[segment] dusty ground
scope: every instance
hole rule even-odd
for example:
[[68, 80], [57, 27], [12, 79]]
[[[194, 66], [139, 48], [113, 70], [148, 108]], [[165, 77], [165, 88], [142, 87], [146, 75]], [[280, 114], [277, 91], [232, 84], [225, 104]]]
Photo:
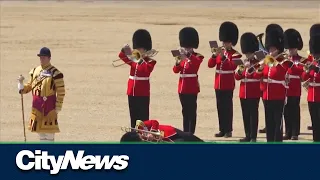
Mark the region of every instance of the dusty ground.
[[[234, 95], [234, 137], [229, 139], [217, 139], [213, 136], [218, 130], [218, 124], [213, 84], [214, 70], [207, 68], [207, 60], [211, 54], [208, 45], [208, 40], [218, 40], [218, 29], [220, 24], [227, 20], [235, 22], [238, 26], [241, 33], [248, 31], [261, 34], [269, 23], [280, 23], [284, 29], [293, 27], [300, 31], [305, 42], [305, 46], [301, 54], [305, 56], [308, 45], [309, 28], [312, 24], [318, 22], [320, 17], [319, 2], [313, 1], [300, 3], [291, 1], [277, 2], [272, 1], [258, 2], [251, 1], [243, 2], [172, 2], [161, 2], [23, 2], [1, 2], [0, 24], [1, 58], [1, 100], [0, 141], [23, 141], [23, 135], [20, 97], [17, 91], [16, 77], [21, 74], [27, 77], [30, 69], [38, 65], [39, 61], [36, 55], [42, 46], [48, 46], [52, 52], [52, 63], [64, 73], [67, 92], [62, 112], [60, 113], [59, 120], [62, 133], [56, 136], [57, 141], [117, 141], [122, 133], [119, 126], [129, 126], [129, 117], [126, 92], [127, 79], [129, 70], [128, 65], [117, 68], [111, 67], [111, 61], [117, 58], [118, 52], [123, 44], [131, 42], [133, 32], [139, 28], [145, 28], [149, 30], [152, 36], [155, 48], [160, 51], [156, 58], [158, 62], [152, 75], [151, 86], [151, 118], [158, 119], [164, 124], [171, 124], [181, 129], [182, 124], [181, 115], [181, 108], [177, 93], [178, 76], [172, 73], [173, 59], [169, 51], [178, 47], [178, 31], [185, 26], [194, 26], [200, 34], [200, 47], [197, 51], [205, 55], [205, 59], [199, 71], [201, 90], [198, 101], [198, 121], [196, 134], [206, 140], [227, 140], [234, 141], [244, 135], [242, 119], [238, 94], [238, 83]], [[302, 120], [300, 137], [302, 141], [308, 141], [312, 139], [310, 132], [305, 128], [311, 124], [306, 102], [306, 93], [302, 92], [301, 111]], [[25, 115], [28, 120], [31, 102], [31, 94], [25, 96]], [[264, 113], [262, 103], [260, 103], [260, 116], [259, 127], [264, 127]], [[38, 141], [38, 137], [34, 134], [27, 132], [28, 141]], [[265, 141], [265, 135], [259, 135], [259, 141]], [[235, 48], [240, 50], [239, 44]]]

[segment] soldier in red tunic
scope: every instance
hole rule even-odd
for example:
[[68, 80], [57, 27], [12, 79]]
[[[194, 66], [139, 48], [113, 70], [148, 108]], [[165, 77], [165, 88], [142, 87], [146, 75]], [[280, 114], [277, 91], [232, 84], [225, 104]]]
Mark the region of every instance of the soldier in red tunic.
[[[129, 47], [126, 45], [119, 54], [119, 58], [123, 60], [127, 64], [130, 66], [130, 74], [128, 82], [128, 86], [127, 91], [129, 106], [131, 122], [131, 127], [134, 127], [137, 119], [145, 120], [149, 119], [150, 90], [150, 83], [149, 78], [156, 64], [155, 60], [148, 57], [144, 57], [137, 62], [131, 60], [127, 57], [125, 53], [125, 49]], [[133, 35], [132, 41], [133, 43], [133, 49], [137, 49], [140, 53], [144, 53], [152, 49], [152, 42], [151, 37], [148, 31], [143, 29], [138, 29]]]
[[[160, 125], [158, 121], [156, 120], [148, 120], [143, 122], [139, 120], [137, 120], [135, 129], [138, 129], [146, 131], [153, 132], [154, 134], [158, 134], [162, 136], [163, 137], [163, 141], [172, 142], [177, 142], [181, 141], [190, 142], [205, 142], [199, 138], [191, 133], [189, 132], [184, 132], [172, 126], [168, 125]], [[142, 131], [142, 133], [136, 132], [126, 132], [122, 137], [120, 141], [121, 142], [140, 142], [144, 140], [146, 140], [151, 141], [155, 139], [155, 135], [146, 132], [144, 136]]]
[[302, 77], [304, 81], [309, 81], [308, 92], [308, 96], [307, 96], [309, 111], [311, 118], [313, 134], [313, 141], [316, 142], [320, 142], [320, 88], [320, 67], [319, 63], [320, 57], [320, 34], [313, 33], [315, 34], [311, 34], [311, 37], [309, 42], [310, 52], [314, 58], [314, 60], [310, 66], [302, 73]]
[[180, 74], [178, 86], [178, 90], [180, 101], [182, 106], [183, 124], [183, 128], [184, 132], [188, 132], [195, 133], [197, 116], [197, 96], [200, 91], [200, 86], [198, 80], [198, 71], [204, 57], [201, 54], [194, 52], [194, 49], [197, 49], [199, 44], [199, 38], [198, 33], [195, 28], [190, 27], [186, 27], [181, 29], [179, 35], [180, 46], [182, 47], [180, 50], [181, 55], [177, 59], [176, 63], [173, 68], [173, 72]]
[[[318, 23], [316, 24], [314, 24], [311, 26], [309, 34], [310, 34], [310, 38], [311, 38], [311, 34], [315, 34], [320, 33], [320, 24]], [[314, 58], [313, 58], [312, 54], [309, 54], [308, 59], [311, 61], [313, 61]], [[307, 128], [308, 130], [312, 130], [312, 126], [308, 126]]]
[[270, 142], [282, 142], [283, 137], [282, 132], [283, 131], [282, 124], [282, 119], [286, 96], [286, 91], [287, 85], [285, 79], [288, 68], [292, 66], [292, 62], [288, 61], [281, 63], [285, 59], [281, 54], [284, 50], [284, 39], [283, 34], [277, 30], [272, 30], [266, 34], [266, 40], [265, 45], [268, 51], [271, 52], [271, 56], [267, 56], [265, 59], [265, 65], [258, 68], [258, 72], [262, 73], [263, 82], [262, 86], [263, 94], [263, 100], [265, 100], [265, 117], [266, 121], [267, 141]]
[[301, 50], [303, 47], [303, 41], [300, 34], [297, 30], [293, 29], [287, 29], [284, 33], [284, 47], [289, 50], [289, 55], [288, 59], [293, 62], [292, 66], [288, 69], [287, 74], [287, 81], [289, 82], [287, 92], [287, 102], [285, 106], [284, 112], [285, 128], [285, 135], [282, 139], [286, 140], [290, 139], [294, 140], [298, 140], [298, 136], [300, 131], [300, 108], [301, 86], [301, 77], [303, 70], [304, 64], [309, 60], [302, 57], [298, 54], [298, 50]]
[[254, 72], [254, 68], [251, 68], [251, 66], [255, 66], [259, 61], [255, 58], [254, 53], [259, 50], [259, 43], [257, 37], [252, 33], [248, 32], [241, 35], [240, 41], [242, 53], [246, 55], [246, 59], [243, 65], [238, 66], [235, 75], [235, 79], [241, 81], [240, 85], [239, 94], [241, 104], [245, 133], [245, 137], [239, 140], [242, 142], [256, 142], [258, 126], [258, 111], [260, 96], [260, 85], [261, 73]]
[[[283, 33], [283, 28], [278, 24], [270, 24], [266, 27], [265, 34], [266, 34], [270, 32], [271, 31], [276, 30], [280, 32], [278, 33]], [[263, 84], [264, 84], [262, 80], [260, 85], [261, 91], [261, 97], [264, 107], [265, 105], [265, 101], [263, 99]], [[266, 133], [266, 128], [263, 128], [259, 130], [259, 133]], [[271, 52], [267, 50], [267, 53], [268, 51], [270, 55], [273, 52]]]
[[232, 137], [233, 125], [233, 92], [235, 87], [235, 83], [234, 72], [237, 66], [234, 61], [239, 61], [242, 55], [232, 48], [238, 43], [238, 35], [239, 33], [236, 24], [229, 22], [225, 22], [221, 24], [219, 31], [219, 40], [223, 42], [223, 48], [219, 48], [212, 56], [208, 61], [208, 67], [212, 68], [216, 67], [216, 71], [215, 78], [214, 87], [216, 95], [216, 101], [218, 113], [219, 125], [219, 133], [215, 134], [216, 137]]

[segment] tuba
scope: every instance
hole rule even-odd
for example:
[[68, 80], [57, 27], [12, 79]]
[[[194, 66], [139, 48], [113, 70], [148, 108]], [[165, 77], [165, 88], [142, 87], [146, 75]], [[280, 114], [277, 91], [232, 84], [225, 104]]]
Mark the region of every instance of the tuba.
[[[148, 57], [150, 58], [156, 56], [158, 53], [159, 52], [154, 49], [152, 49], [143, 53], [142, 54], [139, 50], [135, 49], [134, 49], [131, 54], [132, 55], [127, 55], [128, 59], [132, 61], [133, 62], [138, 63], [145, 60], [143, 59], [146, 57]], [[128, 64], [126, 63], [122, 63], [117, 65], [116, 63], [119, 61], [121, 61], [121, 59], [117, 59], [112, 61], [112, 65], [115, 67], [119, 67], [125, 64]], [[151, 61], [154, 61], [152, 58]]]
[[265, 53], [263, 54], [268, 54], [268, 51], [263, 44], [262, 39], [262, 38], [264, 34], [265, 33], [261, 33], [256, 36], [259, 42], [259, 51], [263, 51]]

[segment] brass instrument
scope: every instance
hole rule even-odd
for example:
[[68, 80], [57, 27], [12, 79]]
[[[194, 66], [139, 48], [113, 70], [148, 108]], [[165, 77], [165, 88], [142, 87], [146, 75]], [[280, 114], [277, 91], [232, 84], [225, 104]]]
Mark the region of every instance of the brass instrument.
[[305, 81], [302, 83], [302, 87], [307, 91], [308, 91], [308, 89], [310, 82], [310, 77], [309, 79]]
[[[165, 143], [169, 141], [172, 142], [173, 142], [173, 141], [167, 138], [164, 138], [163, 134], [159, 133], [160, 132], [155, 132], [144, 130], [139, 129], [136, 127], [137, 128], [125, 127], [121, 127], [121, 130], [125, 132], [136, 132], [140, 134], [141, 134], [142, 138], [142, 140], [146, 142], [157, 143]], [[154, 137], [151, 139], [149, 139], [148, 135], [150, 135], [150, 134]], [[165, 140], [169, 140], [167, 141], [163, 141]]]
[[268, 51], [263, 44], [262, 39], [262, 38], [264, 34], [265, 33], [262, 33], [256, 36], [259, 42], [259, 50], [264, 52], [264, 54], [268, 54]]
[[218, 54], [222, 52], [226, 49], [224, 46], [220, 46], [216, 48], [211, 48], [211, 52], [214, 54]]
[[[149, 57], [150, 58], [156, 56], [158, 53], [159, 52], [154, 49], [152, 49], [143, 53], [142, 54], [139, 50], [135, 49], [133, 50], [131, 55], [127, 55], [128, 59], [132, 61], [132, 62], [136, 62], [137, 63], [141, 61], [142, 59], [143, 61], [145, 57]], [[121, 61], [123, 61], [120, 58], [112, 61], [112, 65], [115, 67], [119, 67], [125, 64], [128, 64], [126, 63], [122, 63], [117, 65], [116, 62]], [[153, 60], [152, 58], [151, 60]]]

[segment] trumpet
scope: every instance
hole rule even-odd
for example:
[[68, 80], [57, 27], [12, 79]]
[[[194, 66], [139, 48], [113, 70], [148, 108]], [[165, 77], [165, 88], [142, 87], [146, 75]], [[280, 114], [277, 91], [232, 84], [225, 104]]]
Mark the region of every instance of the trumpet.
[[[142, 54], [139, 50], [135, 49], [134, 49], [131, 54], [132, 55], [127, 55], [128, 59], [132, 61], [133, 62], [137, 63], [144, 59], [146, 57], [150, 58], [156, 56], [158, 53], [159, 52], [154, 49], [152, 49], [143, 53]], [[119, 67], [125, 64], [128, 64], [125, 62], [117, 65], [116, 63], [119, 61], [121, 61], [123, 60], [119, 58], [119, 59], [114, 60], [112, 61], [112, 65], [115, 67]], [[152, 58], [151, 60], [153, 60]]]
[[[141, 134], [142, 138], [143, 141], [148, 142], [155, 143], [153, 142], [160, 143], [166, 142], [170, 141], [168, 142], [173, 142], [173, 141], [167, 138], [164, 138], [164, 135], [161, 133], [154, 132], [150, 131], [142, 130], [137, 128], [125, 127], [121, 127], [121, 130], [125, 132], [136, 132], [140, 134]], [[153, 137], [151, 140], [148, 135], [152, 135]], [[169, 141], [164, 141], [165, 139]]]

